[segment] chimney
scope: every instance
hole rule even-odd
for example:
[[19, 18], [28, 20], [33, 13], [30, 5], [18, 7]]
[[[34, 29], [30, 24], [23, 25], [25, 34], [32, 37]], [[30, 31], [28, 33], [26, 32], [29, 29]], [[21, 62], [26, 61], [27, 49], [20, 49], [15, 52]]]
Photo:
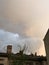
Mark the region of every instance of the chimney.
[[12, 45], [8, 45], [7, 48], [7, 53], [10, 54], [12, 53]]
[[37, 56], [37, 52], [35, 52], [35, 56]]

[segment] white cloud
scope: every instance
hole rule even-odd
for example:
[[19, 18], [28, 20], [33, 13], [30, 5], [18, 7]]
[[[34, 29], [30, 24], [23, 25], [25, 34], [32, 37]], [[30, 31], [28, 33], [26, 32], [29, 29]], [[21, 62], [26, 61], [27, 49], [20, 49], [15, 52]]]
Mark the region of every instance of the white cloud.
[[[38, 52], [36, 53], [41, 54], [37, 51], [41, 48], [45, 49], [42, 47], [42, 41], [40, 39], [36, 38], [29, 37], [27, 38], [21, 38], [23, 37], [18, 34], [16, 34], [2, 30], [0, 30], [0, 52], [6, 52], [7, 48], [6, 50], [7, 45], [12, 45], [13, 47], [12, 51], [15, 53], [19, 51], [21, 49], [17, 46], [20, 45], [22, 50], [23, 48], [23, 47], [26, 43], [27, 50], [24, 52], [29, 53], [33, 53]], [[43, 53], [42, 53], [43, 55], [45, 54]]]

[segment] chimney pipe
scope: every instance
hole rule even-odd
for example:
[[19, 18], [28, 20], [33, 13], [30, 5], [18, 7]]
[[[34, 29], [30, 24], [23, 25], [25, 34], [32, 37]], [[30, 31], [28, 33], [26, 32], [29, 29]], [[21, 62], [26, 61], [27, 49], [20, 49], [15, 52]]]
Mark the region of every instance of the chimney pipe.
[[10, 54], [12, 53], [12, 45], [8, 45], [7, 48], [7, 53]]

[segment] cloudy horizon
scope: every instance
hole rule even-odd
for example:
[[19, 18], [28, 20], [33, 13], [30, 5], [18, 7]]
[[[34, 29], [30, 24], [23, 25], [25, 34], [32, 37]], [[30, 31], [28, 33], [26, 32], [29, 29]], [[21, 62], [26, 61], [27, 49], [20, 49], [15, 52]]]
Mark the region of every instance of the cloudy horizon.
[[[7, 45], [12, 45], [12, 51], [13, 53], [16, 53], [20, 51], [20, 47], [21, 47], [22, 50], [25, 44], [27, 49], [28, 49], [24, 50], [24, 53], [26, 53], [26, 54], [31, 54], [32, 53], [35, 54], [36, 51], [38, 55], [44, 55], [45, 54], [46, 55], [45, 53], [45, 50], [44, 50], [44, 45], [41, 39], [35, 37], [24, 37], [24, 38], [17, 33], [15, 34], [14, 33], [8, 32], [4, 30], [0, 30], [0, 52], [7, 52]], [[41, 53], [42, 51], [43, 53]], [[21, 46], [19, 47], [19, 46]], [[43, 49], [43, 50], [42, 50]]]
[[[0, 0], [0, 42], [2, 39], [2, 42], [0, 44], [2, 48], [1, 47], [0, 51], [3, 50], [3, 49], [7, 44], [11, 44], [8, 42], [11, 40], [15, 41], [16, 44], [17, 41], [14, 40], [16, 40], [16, 39], [20, 41], [18, 44], [21, 44], [19, 43], [23, 41], [23, 43], [27, 43], [25, 42], [29, 43], [30, 40], [30, 45], [29, 49], [30, 47], [32, 48], [28, 51], [34, 53], [34, 51], [33, 49], [37, 49], [38, 47], [38, 50], [34, 50], [37, 51], [37, 53], [41, 55], [45, 55], [45, 51], [43, 39], [49, 27], [49, 0], [20, 0], [22, 1], [18, 0], [9, 0], [11, 1], [7, 0]], [[13, 49], [15, 46], [13, 42], [12, 45], [14, 45]], [[2, 46], [3, 43], [3, 47]]]

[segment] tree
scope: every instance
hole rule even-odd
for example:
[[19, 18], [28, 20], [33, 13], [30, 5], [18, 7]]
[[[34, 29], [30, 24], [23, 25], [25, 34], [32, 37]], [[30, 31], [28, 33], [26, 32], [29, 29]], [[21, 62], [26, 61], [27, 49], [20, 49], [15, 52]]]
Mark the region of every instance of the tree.
[[21, 54], [25, 53], [23, 52], [26, 51], [28, 47], [26, 45], [26, 43], [23, 47], [23, 50], [19, 44], [18, 47], [20, 48], [19, 53]]

